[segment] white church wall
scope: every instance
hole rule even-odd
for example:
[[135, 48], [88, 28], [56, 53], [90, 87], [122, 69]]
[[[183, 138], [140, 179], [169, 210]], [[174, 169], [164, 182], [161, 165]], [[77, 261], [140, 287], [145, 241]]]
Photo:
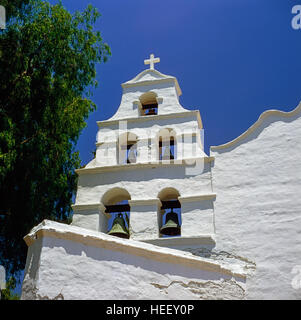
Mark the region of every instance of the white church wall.
[[185, 164], [172, 164], [153, 166], [125, 166], [124, 170], [95, 172], [88, 174], [79, 174], [76, 202], [77, 205], [84, 205], [100, 203], [102, 196], [109, 190], [118, 187], [125, 189], [130, 193], [132, 200], [140, 200], [157, 198], [159, 192], [165, 188], [169, 187], [173, 187], [177, 189], [182, 197], [208, 193], [212, 194], [210, 164], [205, 162], [202, 174], [196, 175], [187, 175]]
[[[106, 232], [107, 228], [107, 226], [106, 219], [101, 219], [103, 218], [99, 216], [101, 211], [99, 205], [95, 205], [93, 206], [87, 206], [76, 211], [76, 214], [73, 214], [72, 223], [75, 225], [82, 226], [80, 227], [85, 228], [93, 230], [100, 230]], [[101, 225], [100, 222], [100, 218], [101, 220]]]
[[[76, 202], [73, 208], [74, 213], [72, 224], [94, 230], [106, 230], [102, 227], [98, 227], [105, 221], [100, 210], [98, 211], [103, 222], [99, 223], [95, 209], [101, 202], [104, 195], [110, 190], [117, 188], [121, 188], [127, 191], [130, 195], [132, 200], [140, 200], [157, 199], [159, 192], [166, 188], [175, 187], [182, 197], [198, 196], [200, 194], [212, 194], [211, 182], [210, 163], [205, 163], [203, 172], [199, 175], [191, 176], [186, 174], [185, 165], [169, 165], [156, 167], [140, 168], [129, 168], [126, 170], [122, 170], [80, 175], [78, 182], [78, 186]], [[185, 203], [183, 208], [185, 215], [182, 221], [184, 234], [193, 232], [193, 235], [197, 235], [201, 232], [210, 233], [214, 229], [213, 224], [213, 207], [206, 207], [202, 208], [202, 204], [190, 213], [185, 209], [189, 204]], [[158, 224], [155, 218], [155, 208], [149, 218], [149, 223], [153, 225], [152, 230], [153, 235], [158, 228]], [[139, 213], [135, 214], [133, 210], [133, 214], [130, 218], [131, 223], [136, 224], [135, 219], [140, 219]], [[195, 215], [194, 222], [199, 219], [198, 224], [190, 223], [185, 217], [190, 219]], [[143, 235], [143, 230], [139, 228], [144, 238], [148, 239], [148, 234]], [[150, 210], [147, 205], [143, 210]], [[211, 226], [208, 224], [211, 220]]]
[[145, 93], [150, 91], [155, 93], [159, 99], [162, 99], [162, 102], [160, 101], [158, 109], [158, 115], [179, 112], [188, 111], [180, 105], [177, 95], [175, 87], [173, 83], [159, 83], [148, 86], [140, 86], [133, 88], [126, 88], [123, 90], [123, 94], [120, 106], [117, 112], [110, 120], [116, 119], [123, 119], [131, 117], [139, 117], [138, 104], [134, 103], [134, 102], [139, 100], [140, 96]]
[[212, 200], [207, 200], [191, 201], [187, 202], [182, 200], [181, 203], [182, 220], [183, 222], [181, 228], [181, 235], [187, 237], [192, 236], [196, 236], [208, 234], [214, 234], [214, 209], [213, 207], [214, 205]]
[[197, 120], [198, 116], [196, 112], [188, 112], [180, 116], [174, 115], [167, 117], [153, 117], [139, 121], [103, 122], [99, 122], [99, 129], [97, 135], [97, 142], [96, 159], [87, 165], [87, 168], [92, 167], [117, 165], [118, 155], [117, 151], [118, 145], [118, 137], [123, 134], [129, 132], [134, 136], [137, 136], [138, 146], [137, 148], [138, 154], [136, 162], [154, 162], [158, 161], [158, 135], [161, 129], [171, 128], [176, 133], [177, 153], [177, 159], [189, 158], [199, 156], [206, 156], [203, 150], [203, 145], [201, 139], [201, 120]]
[[[171, 113], [188, 111], [179, 104], [179, 98], [174, 78], [173, 77], [169, 79], [162, 79], [163, 81], [157, 79], [153, 79], [154, 81], [149, 81], [150, 79], [146, 82], [143, 83], [139, 82], [132, 83], [130, 86], [126, 85], [123, 85], [123, 92], [121, 102], [119, 107], [117, 111], [109, 120], [121, 120], [127, 118], [135, 117], [139, 117], [138, 102], [141, 95], [145, 93], [150, 91], [156, 94], [157, 98], [159, 101], [158, 115]], [[147, 73], [152, 73], [152, 71], [146, 70]]]
[[93, 160], [86, 166], [87, 168], [92, 167], [102, 166], [111, 165], [116, 165], [117, 163], [117, 142], [115, 141], [108, 141], [104, 143], [97, 146], [96, 151], [96, 155], [95, 160]]
[[213, 233], [214, 229], [213, 204], [212, 200], [195, 198], [204, 195], [212, 194], [210, 163], [204, 163], [203, 173], [196, 175], [187, 175], [185, 164], [179, 165], [169, 165], [156, 167], [128, 168], [125, 170], [111, 171], [89, 174], [80, 174], [79, 176], [76, 200], [73, 210], [74, 211], [72, 225], [103, 232], [107, 232], [107, 219], [104, 215], [100, 205], [105, 194], [115, 188], [120, 188], [127, 191], [130, 195], [131, 199], [129, 203], [131, 207], [130, 221], [131, 227], [131, 236], [135, 239], [150, 239], [157, 238], [159, 232], [161, 215], [158, 215], [158, 196], [159, 192], [166, 188], [174, 188], [180, 193], [182, 206], [182, 235], [187, 237]]
[[[200, 125], [197, 121], [197, 117], [198, 111], [190, 111], [185, 113], [175, 114], [171, 114], [163, 116], [146, 116], [142, 118], [138, 119], [134, 119], [115, 121], [104, 121], [98, 122], [99, 128], [97, 136], [97, 142], [101, 143], [105, 142], [108, 136], [111, 138], [113, 136], [116, 140], [119, 135], [128, 131], [129, 131], [135, 134], [140, 138], [154, 138], [159, 131], [164, 128], [171, 128], [178, 133], [194, 133], [200, 128], [201, 122]], [[115, 134], [111, 135], [112, 131]]]
[[131, 239], [137, 240], [146, 239], [153, 239], [158, 238], [159, 230], [158, 209], [160, 201], [157, 199], [153, 199], [148, 201], [129, 201], [131, 209], [130, 214], [130, 229]]
[[108, 300], [135, 299], [243, 299], [245, 294], [245, 276], [242, 271], [232, 270], [228, 267], [170, 249], [163, 248], [140, 242], [122, 239], [54, 222], [45, 221], [37, 227], [25, 238], [29, 247], [21, 299], [103, 299]]
[[276, 111], [266, 111], [248, 131], [235, 140], [225, 145], [211, 148], [211, 155], [216, 158], [212, 168], [213, 184], [213, 189], [217, 196], [215, 203], [215, 222], [217, 242], [216, 250], [221, 250], [246, 257], [256, 263], [256, 274], [247, 281], [247, 299], [301, 299], [301, 289], [293, 285], [294, 278], [299, 277], [296, 271], [301, 270], [301, 127], [301, 104], [293, 111], [288, 113]]

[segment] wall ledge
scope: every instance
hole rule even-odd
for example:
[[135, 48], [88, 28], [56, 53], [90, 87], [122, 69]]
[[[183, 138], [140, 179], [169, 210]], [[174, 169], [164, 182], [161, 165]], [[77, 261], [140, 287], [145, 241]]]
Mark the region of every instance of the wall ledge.
[[210, 193], [206, 194], [202, 194], [189, 196], [180, 197], [178, 198], [181, 203], [193, 202], [197, 201], [208, 200], [215, 200], [216, 198], [216, 193]]
[[167, 160], [163, 161], [159, 161], [147, 162], [133, 163], [117, 165], [112, 165], [93, 167], [84, 168], [76, 169], [75, 171], [78, 175], [87, 174], [92, 174], [113, 171], [117, 171], [133, 169], [134, 170], [148, 168], [170, 167], [181, 166], [190, 167], [190, 164], [199, 160], [204, 160], [205, 163], [213, 162], [215, 158], [213, 157], [203, 156], [205, 157], [188, 158], [180, 159], [172, 161]]
[[216, 245], [215, 236], [211, 234], [205, 234], [200, 236], [190, 237], [181, 236], [179, 237], [169, 237], [153, 239], [149, 239], [141, 240], [141, 241], [159, 246], [179, 246], [186, 247], [200, 245]]
[[46, 237], [67, 240], [84, 244], [84, 245], [106, 249], [125, 253], [165, 263], [178, 264], [211, 272], [215, 272], [246, 280], [246, 274], [242, 271], [238, 271], [233, 265], [233, 271], [230, 267], [226, 267], [216, 262], [207, 261], [203, 258], [194, 256], [190, 253], [184, 252], [179, 250], [167, 248], [129, 239], [122, 239], [99, 232], [94, 231], [47, 220], [44, 221], [32, 229], [24, 238], [27, 245], [30, 246], [38, 239]]
[[99, 128], [108, 126], [117, 125], [121, 122], [123, 121], [132, 122], [146, 122], [156, 120], [172, 119], [177, 118], [183, 118], [187, 117], [196, 116], [199, 125], [199, 129], [203, 129], [202, 119], [201, 118], [199, 110], [189, 110], [187, 111], [179, 112], [154, 115], [135, 117], [117, 119], [109, 120], [97, 121], [97, 124]]

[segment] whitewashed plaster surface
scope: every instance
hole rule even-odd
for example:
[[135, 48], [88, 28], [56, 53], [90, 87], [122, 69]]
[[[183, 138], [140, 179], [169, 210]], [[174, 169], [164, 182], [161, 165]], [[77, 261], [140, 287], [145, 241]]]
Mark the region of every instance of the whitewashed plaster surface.
[[22, 299], [102, 299], [108, 300], [129, 299], [221, 299], [244, 299], [245, 289], [245, 274], [240, 268], [233, 269], [229, 266], [211, 262], [179, 251], [155, 246], [137, 241], [122, 239], [72, 226], [49, 221], [45, 221], [31, 231], [26, 240], [29, 248], [22, 290]]
[[159, 193], [165, 188], [170, 187], [177, 189], [182, 197], [210, 193], [212, 192], [211, 184], [210, 163], [205, 163], [203, 172], [199, 175], [192, 176], [186, 175], [185, 168], [185, 164], [173, 165], [174, 164], [145, 167], [138, 167], [129, 165], [123, 170], [96, 172], [89, 174], [79, 175], [78, 189], [77, 192], [76, 204], [89, 204], [100, 203], [106, 192], [116, 187], [122, 188], [128, 191], [132, 200], [140, 200], [157, 198]]
[[[165, 75], [156, 70], [148, 70], [143, 71], [133, 79], [127, 82], [122, 84], [123, 90], [120, 106], [113, 117], [104, 121], [97, 121], [98, 125], [96, 158], [86, 165], [87, 168], [117, 164], [117, 154], [118, 140], [121, 135], [125, 133], [129, 133], [137, 138], [138, 144], [138, 153], [137, 162], [143, 162], [156, 161], [158, 158], [158, 152], [157, 147], [160, 130], [169, 128], [174, 131], [177, 144], [177, 159], [190, 158], [194, 156], [206, 156], [203, 151], [203, 145], [201, 132], [202, 128], [202, 121], [198, 110], [192, 111], [186, 109], [181, 106], [179, 102], [179, 95], [181, 95], [181, 90], [175, 77]], [[140, 98], [144, 93], [151, 93], [155, 95], [158, 106], [158, 114], [154, 116], [141, 116], [138, 109], [141, 107]], [[194, 141], [189, 140], [188, 136], [193, 136]]]
[[[79, 178], [76, 202], [73, 208], [74, 212], [72, 225], [75, 225], [105, 232], [107, 227], [106, 221], [103, 217], [103, 211], [98, 205], [105, 204], [103, 200], [107, 193], [117, 189], [125, 190], [129, 193], [131, 210], [130, 220], [132, 236], [137, 239], [149, 239], [158, 237], [160, 225], [157, 218], [160, 211], [160, 202], [155, 201], [159, 199], [159, 193], [166, 188], [175, 188], [179, 193], [181, 197], [180, 202], [182, 202], [182, 236], [195, 236], [214, 233], [214, 207], [213, 203], [215, 199], [212, 193], [210, 163], [204, 163], [204, 170], [200, 175], [192, 176], [188, 176], [185, 171], [185, 165], [169, 165], [156, 167], [142, 168], [129, 167], [127, 170], [122, 170], [80, 175]], [[211, 199], [202, 199], [202, 197], [185, 202], [185, 197], [204, 195], [212, 195]], [[139, 206], [135, 205], [134, 201], [140, 201]], [[150, 204], [151, 198], [155, 203]]]
[[247, 299], [301, 299], [301, 288], [297, 289], [292, 286], [293, 278], [301, 275], [292, 272], [294, 267], [301, 271], [301, 104], [293, 111], [288, 113], [277, 111], [268, 111], [261, 115], [258, 121], [246, 132], [238, 138], [227, 144], [211, 148], [211, 154], [215, 159], [212, 169], [213, 185], [213, 190], [217, 195], [215, 203], [216, 250], [246, 257], [256, 263], [256, 274], [247, 281]]
[[118, 156], [117, 154], [118, 142], [119, 137], [128, 132], [133, 137], [137, 138], [137, 151], [138, 149], [137, 163], [154, 162], [158, 161], [158, 142], [159, 136], [162, 136], [162, 130], [170, 129], [174, 132], [174, 136], [176, 140], [177, 150], [176, 159], [186, 159], [188, 158], [206, 156], [203, 150], [202, 131], [202, 125], [200, 116], [198, 111], [189, 111], [187, 112], [178, 114], [174, 113], [167, 116], [145, 116], [142, 118], [125, 121], [116, 121], [112, 122], [108, 121], [98, 122], [99, 128], [97, 136], [97, 143], [96, 158], [87, 164], [86, 168], [116, 165]]
[[156, 70], [147, 69], [138, 74], [134, 79], [122, 84], [123, 90], [121, 103], [115, 115], [108, 120], [122, 120], [128, 118], [139, 117], [138, 106], [135, 102], [139, 100], [140, 96], [144, 93], [151, 91], [157, 95], [159, 101], [158, 115], [179, 112], [188, 111], [179, 104], [179, 97], [181, 94], [181, 90], [175, 77], [165, 75]]

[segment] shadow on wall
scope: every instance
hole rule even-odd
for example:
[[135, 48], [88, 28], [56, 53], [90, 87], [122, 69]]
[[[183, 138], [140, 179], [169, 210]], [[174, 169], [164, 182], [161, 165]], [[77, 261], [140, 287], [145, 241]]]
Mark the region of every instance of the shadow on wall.
[[[59, 248], [69, 255], [84, 256], [93, 260], [91, 263], [95, 266], [94, 261], [102, 262], [104, 264], [108, 264], [110, 267], [114, 265], [114, 268], [121, 270], [125, 269], [125, 265], [130, 265], [134, 267], [138, 270], [142, 269], [148, 272], [162, 275], [163, 276], [169, 275], [200, 279], [203, 281], [217, 281], [222, 279], [231, 279], [232, 276], [215, 272], [212, 272], [174, 264], [157, 261], [118, 251], [106, 250], [106, 249], [87, 246], [82, 244], [73, 242], [69, 240], [64, 240], [65, 245], [62, 248], [62, 240], [54, 238], [46, 238], [44, 242], [44, 247], [52, 248]], [[106, 278], [106, 275], [100, 273], [100, 277]], [[68, 268], [68, 265], [64, 264], [64, 268]]]

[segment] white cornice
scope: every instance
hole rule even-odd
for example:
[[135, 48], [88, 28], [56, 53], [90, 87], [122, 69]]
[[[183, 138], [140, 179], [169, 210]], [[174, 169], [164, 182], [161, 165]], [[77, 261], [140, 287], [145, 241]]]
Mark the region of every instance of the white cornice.
[[228, 148], [234, 146], [247, 137], [259, 127], [260, 127], [265, 119], [272, 116], [277, 116], [280, 118], [287, 118], [292, 117], [296, 115], [300, 112], [301, 112], [301, 103], [299, 103], [299, 105], [293, 110], [289, 112], [287, 112], [276, 110], [268, 110], [262, 113], [256, 122], [247, 130], [242, 134], [233, 140], [227, 143], [217, 146], [211, 146], [210, 149], [211, 151], [215, 151]]
[[178, 198], [181, 204], [182, 203], [193, 202], [197, 201], [208, 200], [215, 200], [216, 196], [216, 193], [210, 193], [208, 194], [204, 194], [196, 195], [181, 197]]
[[160, 246], [184, 246], [207, 245], [215, 245], [216, 243], [214, 235], [210, 234], [206, 234], [202, 235], [193, 237], [186, 237], [182, 236], [178, 237], [172, 237], [162, 238], [152, 239], [140, 240], [147, 243], [149, 243]]
[[[182, 203], [193, 202], [205, 200], [213, 200], [217, 197], [215, 193], [209, 193], [207, 194], [203, 194], [195, 195], [180, 197], [177, 199]], [[73, 204], [71, 208], [75, 211], [80, 211], [99, 210], [103, 210], [105, 209], [104, 205], [100, 202], [101, 203], [85, 204]], [[158, 198], [152, 198], [150, 199], [138, 199], [128, 200], [130, 207], [134, 206], [155, 205], [162, 205], [161, 200]]]
[[132, 206], [137, 206], [154, 205], [162, 205], [161, 200], [157, 198], [152, 198], [154, 199], [146, 199], [132, 200], [127, 201], [132, 209]]
[[159, 161], [148, 163], [150, 162], [144, 163], [132, 163], [119, 165], [115, 165], [89, 168], [84, 168], [76, 169], [75, 171], [78, 175], [87, 174], [92, 174], [105, 172], [127, 170], [134, 169], [134, 170], [142, 168], [142, 169], [147, 168], [153, 168], [173, 166], [191, 166], [190, 164], [186, 164], [185, 162], [192, 163], [198, 160], [202, 160], [206, 163], [214, 161], [214, 157], [204, 157], [200, 158], [194, 158], [180, 159], [176, 160], [173, 162], [167, 160], [165, 161]]
[[[198, 132], [192, 131], [188, 132], [182, 132], [174, 135], [177, 139], [181, 139], [183, 137], [196, 137]], [[105, 139], [105, 140], [100, 142], [96, 142], [95, 145], [98, 147], [104, 145], [116, 145], [116, 144], [118, 140], [116, 137], [115, 140], [109, 140]], [[149, 137], [142, 137], [138, 136], [138, 143], [144, 142], [148, 142], [149, 139], [153, 139], [154, 138], [153, 136]], [[155, 139], [159, 139], [157, 135]]]
[[75, 204], [71, 205], [71, 206], [74, 212], [75, 211], [80, 211], [85, 210], [83, 211], [92, 210], [99, 210], [104, 206], [100, 203], [95, 203], [93, 204]]
[[176, 113], [162, 114], [150, 116], [145, 116], [126, 118], [111, 120], [97, 121], [98, 128], [99, 127], [103, 126], [101, 127], [109, 126], [117, 124], [121, 121], [136, 122], [145, 122], [155, 120], [167, 119], [171, 118], [171, 119], [175, 118], [188, 117], [192, 115], [193, 114], [197, 116], [197, 120], [199, 124], [199, 128], [202, 129], [203, 127], [202, 121], [199, 110], [189, 110], [191, 111], [180, 112]]

